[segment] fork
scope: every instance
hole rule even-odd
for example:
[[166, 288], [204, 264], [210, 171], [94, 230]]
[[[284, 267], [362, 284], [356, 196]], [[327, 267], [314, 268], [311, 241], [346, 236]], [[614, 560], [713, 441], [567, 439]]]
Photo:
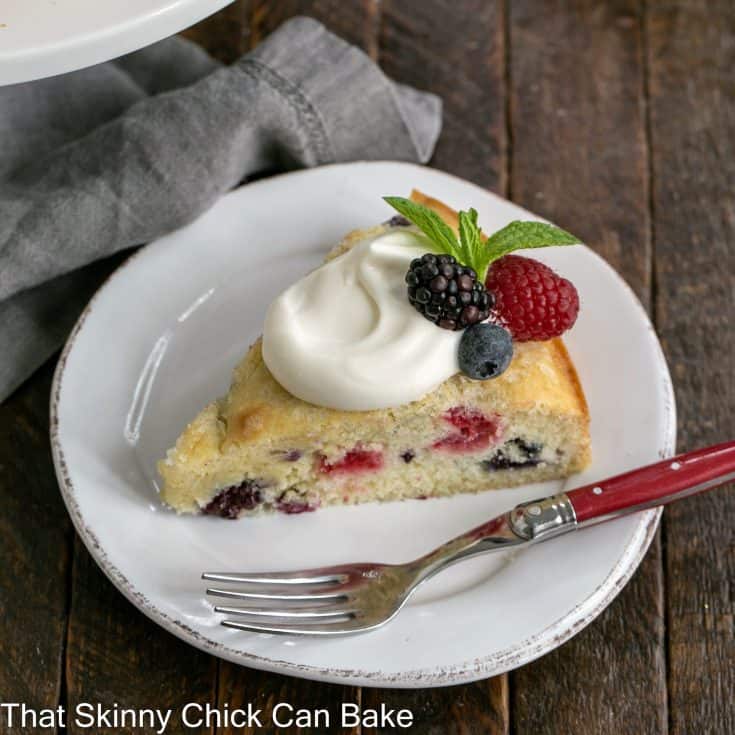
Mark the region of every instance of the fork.
[[216, 605], [215, 612], [238, 618], [221, 620], [222, 626], [263, 633], [301, 635], [341, 635], [368, 631], [380, 627], [396, 616], [414, 590], [425, 581], [454, 563], [480, 554], [538, 543], [581, 528], [668, 503], [714, 488], [735, 479], [735, 442], [728, 442], [691, 452], [566, 492], [523, 503], [442, 545], [418, 559], [401, 564], [365, 563], [346, 564], [299, 571], [252, 573], [203, 573], [203, 580], [234, 586], [208, 588], [205, 594], [234, 601], [236, 605]]

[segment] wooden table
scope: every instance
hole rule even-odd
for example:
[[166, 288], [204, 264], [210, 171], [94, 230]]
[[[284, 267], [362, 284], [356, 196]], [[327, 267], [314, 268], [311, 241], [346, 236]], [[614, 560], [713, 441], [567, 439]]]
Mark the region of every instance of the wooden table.
[[[497, 192], [574, 231], [620, 271], [653, 317], [669, 361], [678, 397], [681, 450], [735, 436], [735, 73], [735, 5], [731, 2], [640, 0], [513, 0], [241, 0], [186, 33], [219, 58], [231, 62], [294, 13], [310, 14], [365, 50], [394, 78], [440, 94], [445, 102], [444, 130], [432, 164]], [[683, 502], [665, 512], [662, 528], [637, 574], [599, 619], [555, 652], [512, 673], [466, 686], [414, 691], [377, 690], [321, 684], [240, 668], [199, 652], [158, 628], [124, 600], [100, 572], [74, 534], [59, 495], [49, 453], [47, 401], [53, 364], [48, 364], [0, 407], [0, 699], [44, 708], [84, 701], [135, 707], [179, 707], [189, 701], [237, 704], [251, 700], [267, 709], [277, 702], [336, 709], [342, 701], [410, 708], [415, 717], [412, 733], [620, 734], [735, 734], [735, 494], [729, 489]], [[364, 735], [390, 731], [363, 728]], [[185, 732], [178, 722], [168, 732]]]

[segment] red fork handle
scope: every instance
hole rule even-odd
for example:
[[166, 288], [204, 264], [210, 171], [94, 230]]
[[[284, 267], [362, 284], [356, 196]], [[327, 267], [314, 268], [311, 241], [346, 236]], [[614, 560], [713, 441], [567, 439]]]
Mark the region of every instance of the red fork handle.
[[735, 440], [687, 453], [589, 485], [581, 487], [566, 493], [574, 509], [578, 523], [598, 522], [629, 513], [665, 504], [717, 487], [735, 479]]

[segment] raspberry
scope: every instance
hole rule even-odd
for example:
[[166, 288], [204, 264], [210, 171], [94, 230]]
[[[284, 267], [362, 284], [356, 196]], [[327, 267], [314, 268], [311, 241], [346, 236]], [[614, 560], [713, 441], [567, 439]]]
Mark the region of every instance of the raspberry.
[[332, 474], [338, 475], [359, 474], [369, 472], [374, 472], [383, 468], [384, 460], [382, 452], [377, 450], [368, 450], [364, 449], [358, 445], [354, 448], [347, 451], [342, 458], [330, 463], [324, 456], [319, 456], [318, 461], [317, 468], [320, 473], [329, 475]]
[[433, 449], [456, 454], [482, 451], [496, 442], [502, 432], [500, 419], [496, 416], [487, 416], [478, 409], [462, 406], [454, 406], [444, 413], [442, 418], [452, 426], [455, 430], [432, 444]]
[[554, 272], [551, 268], [534, 259], [513, 255], [505, 255], [490, 266], [486, 280], [486, 288], [495, 295], [495, 305], [490, 316], [507, 328], [516, 341], [546, 340], [560, 335], [572, 327], [576, 320], [579, 308], [579, 297], [574, 285]]

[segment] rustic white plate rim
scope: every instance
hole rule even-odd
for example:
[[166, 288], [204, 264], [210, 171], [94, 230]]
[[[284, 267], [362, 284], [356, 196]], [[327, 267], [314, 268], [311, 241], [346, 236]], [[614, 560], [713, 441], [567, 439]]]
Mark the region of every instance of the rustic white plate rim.
[[[67, 460], [63, 426], [60, 422], [60, 405], [63, 400], [66, 368], [78, 337], [83, 330], [98, 298], [134, 262], [139, 262], [155, 244], [138, 253], [113, 274], [92, 299], [74, 328], [60, 358], [53, 381], [51, 396], [51, 438], [54, 461], [63, 497], [75, 527], [95, 560], [120, 591], [136, 606], [165, 629], [197, 647], [231, 661], [263, 669], [326, 681], [374, 686], [413, 687], [437, 686], [471, 681], [515, 668], [551, 650], [570, 638], [598, 615], [614, 598], [636, 569], [654, 536], [660, 514], [659, 509], [638, 515], [627, 545], [617, 561], [587, 598], [564, 615], [551, 621], [540, 631], [490, 654], [464, 659], [450, 665], [414, 667], [407, 663], [399, 672], [344, 666], [315, 666], [272, 656], [263, 656], [214, 639], [206, 628], [202, 631], [181, 616], [171, 615], [152, 602], [120, 568], [109, 559], [103, 541], [85, 519], [85, 508], [80, 503]], [[417, 187], [436, 193], [444, 186], [460, 187], [475, 197], [496, 200], [499, 206], [505, 203], [482, 189], [445, 173], [411, 164], [388, 162], [362, 162], [353, 164], [337, 164], [319, 169], [288, 174], [276, 178], [297, 185], [309, 186], [309, 179], [335, 171], [339, 177], [349, 173], [350, 180], [358, 180], [360, 176], [384, 175], [388, 181], [409, 177]], [[629, 288], [601, 258], [586, 250], [614, 282], [625, 289], [643, 330], [651, 342], [654, 364], [650, 366], [658, 385], [656, 400], [662, 413], [660, 435], [655, 438], [657, 456], [668, 456], [673, 453], [675, 442], [675, 407], [672, 387], [665, 361], [646, 314]], [[247, 190], [262, 184], [256, 183], [227, 196], [247, 196]], [[344, 638], [345, 645], [349, 646], [350, 638]], [[594, 528], [583, 533], [596, 533]], [[266, 185], [276, 179], [261, 182]]]

